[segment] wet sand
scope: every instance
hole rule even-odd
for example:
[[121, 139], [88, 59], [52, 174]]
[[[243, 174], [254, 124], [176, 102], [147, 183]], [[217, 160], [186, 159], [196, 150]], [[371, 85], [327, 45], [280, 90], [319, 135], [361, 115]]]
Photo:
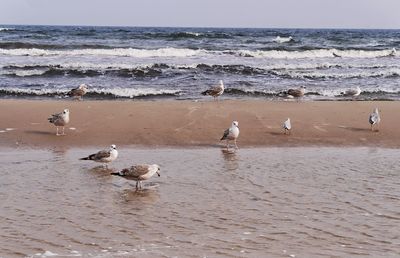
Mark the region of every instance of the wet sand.
[[[397, 257], [400, 251], [399, 235], [400, 205], [398, 162], [398, 151], [393, 149], [371, 148], [302, 148], [281, 148], [243, 148], [235, 153], [229, 153], [217, 148], [180, 149], [176, 148], [154, 149], [121, 148], [119, 159], [106, 170], [91, 162], [78, 160], [97, 149], [91, 148], [20, 149], [10, 148], [0, 149], [0, 257], [153, 257], [375, 257]], [[145, 190], [136, 193], [133, 183], [109, 174], [132, 164], [144, 162], [161, 164], [161, 177], [156, 176], [144, 183]]]
[[[238, 120], [241, 132], [238, 142], [239, 147], [260, 146], [364, 146], [400, 147], [400, 135], [398, 113], [400, 109], [400, 102], [372, 102], [360, 101], [318, 102], [245, 100], [207, 101], [203, 102], [187, 101], [94, 101], [0, 100], [0, 145], [5, 146], [63, 147], [80, 146], [107, 146], [113, 143], [118, 145], [169, 146], [213, 146], [223, 144], [219, 141], [224, 130], [230, 126], [232, 120]], [[71, 120], [66, 129], [67, 136], [55, 137], [55, 127], [46, 120], [51, 113], [61, 112], [65, 108], [70, 108]], [[375, 107], [380, 108], [382, 120], [378, 132], [371, 132], [368, 117]], [[287, 117], [291, 118], [293, 128], [292, 135], [284, 136], [281, 125]]]

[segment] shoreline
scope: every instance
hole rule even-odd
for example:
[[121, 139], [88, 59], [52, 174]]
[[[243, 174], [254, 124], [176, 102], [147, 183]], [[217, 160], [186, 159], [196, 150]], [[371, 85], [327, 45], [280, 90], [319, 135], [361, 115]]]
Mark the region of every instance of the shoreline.
[[[390, 101], [285, 101], [247, 100], [198, 101], [182, 100], [178, 101], [168, 100], [145, 101], [107, 100], [74, 101], [68, 100], [29, 100], [1, 99], [0, 104], [0, 145], [4, 147], [76, 147], [91, 146], [106, 147], [112, 144], [119, 146], [166, 147], [223, 147], [225, 143], [219, 141], [224, 130], [228, 128], [233, 120], [239, 121], [240, 132], [238, 147], [316, 147], [320, 146], [333, 147], [382, 147], [395, 148], [400, 147], [400, 131], [396, 130], [400, 122], [396, 120], [400, 106], [400, 102]], [[60, 112], [65, 108], [70, 108], [71, 121], [66, 127], [67, 136], [55, 136], [55, 126], [46, 121], [51, 114]], [[382, 121], [379, 127], [379, 132], [371, 132], [368, 117], [375, 106], [381, 110]], [[287, 117], [291, 117], [293, 130], [291, 135], [284, 135], [281, 125]]]

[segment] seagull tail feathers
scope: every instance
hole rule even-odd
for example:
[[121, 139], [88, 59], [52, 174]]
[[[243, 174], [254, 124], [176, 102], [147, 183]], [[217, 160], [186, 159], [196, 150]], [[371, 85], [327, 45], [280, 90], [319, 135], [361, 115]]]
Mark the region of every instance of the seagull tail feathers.
[[205, 95], [209, 95], [211, 92], [211, 90], [207, 90], [205, 91], [204, 91], [200, 94]]

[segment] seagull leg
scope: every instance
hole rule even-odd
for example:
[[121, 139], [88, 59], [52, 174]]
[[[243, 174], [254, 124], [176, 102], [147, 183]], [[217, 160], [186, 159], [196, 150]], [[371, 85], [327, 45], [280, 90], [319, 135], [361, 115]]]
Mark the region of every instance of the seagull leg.
[[65, 127], [63, 125], [62, 135], [65, 135]]
[[57, 136], [61, 135], [59, 133], [59, 129], [57, 125], [56, 128], [56, 136]]
[[136, 190], [138, 190], [138, 187], [139, 181], [136, 181]]
[[237, 142], [236, 144], [236, 139], [234, 140], [235, 148], [236, 149], [238, 149]]

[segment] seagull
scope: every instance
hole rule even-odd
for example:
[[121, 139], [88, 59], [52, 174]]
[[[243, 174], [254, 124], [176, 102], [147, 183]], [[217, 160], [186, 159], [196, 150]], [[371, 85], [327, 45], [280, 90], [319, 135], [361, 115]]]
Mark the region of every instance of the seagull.
[[305, 88], [307, 87], [303, 86], [299, 87], [301, 88], [293, 89], [289, 89], [287, 92], [288, 95], [294, 97], [303, 97], [305, 93]]
[[[56, 134], [57, 136], [61, 135], [65, 135], [65, 125], [69, 123], [70, 118], [69, 115], [69, 111], [68, 109], [64, 109], [63, 112], [55, 114], [54, 114], [50, 117], [48, 119], [49, 122], [54, 124], [56, 127]], [[59, 126], [62, 126], [62, 134], [59, 134]]]
[[238, 121], [233, 121], [231, 127], [225, 130], [223, 135], [221, 139], [219, 140], [226, 140], [227, 144], [227, 150], [229, 147], [229, 140], [234, 140], [235, 148], [238, 149], [238, 147], [236, 143], [236, 141], [239, 135], [239, 132]]
[[380, 115], [378, 109], [379, 108], [375, 108], [373, 112], [373, 113], [370, 114], [369, 118], [369, 122], [371, 125], [371, 131], [373, 131], [373, 125], [377, 125], [379, 124], [381, 119], [380, 120]]
[[68, 95], [75, 98], [76, 99], [82, 100], [83, 96], [84, 95], [86, 94], [88, 90], [88, 86], [85, 84], [81, 84], [79, 87], [75, 88], [68, 92]]
[[114, 144], [110, 146], [109, 149], [102, 150], [96, 153], [80, 159], [81, 160], [91, 160], [96, 162], [105, 163], [105, 168], [107, 165], [106, 163], [109, 163], [115, 160], [118, 156], [118, 152], [115, 145]]
[[224, 85], [222, 80], [220, 80], [219, 83], [219, 85], [214, 86], [207, 90], [201, 93], [204, 95], [209, 95], [211, 96], [215, 99], [221, 95], [223, 94], [224, 90]]
[[362, 91], [361, 90], [359, 86], [358, 86], [354, 89], [349, 89], [344, 92], [343, 95], [346, 96], [356, 97], [360, 95]]
[[283, 124], [282, 126], [284, 130], [284, 134], [286, 134], [288, 132], [290, 135], [291, 131], [291, 123], [290, 118], [287, 118], [287, 119]]
[[156, 164], [149, 165], [147, 164], [143, 164], [139, 165], [135, 165], [124, 169], [119, 172], [113, 173], [110, 174], [122, 177], [128, 180], [132, 180], [136, 181], [136, 189], [142, 189], [142, 185], [141, 181], [146, 180], [152, 177], [156, 172], [159, 177], [160, 175], [160, 166]]

